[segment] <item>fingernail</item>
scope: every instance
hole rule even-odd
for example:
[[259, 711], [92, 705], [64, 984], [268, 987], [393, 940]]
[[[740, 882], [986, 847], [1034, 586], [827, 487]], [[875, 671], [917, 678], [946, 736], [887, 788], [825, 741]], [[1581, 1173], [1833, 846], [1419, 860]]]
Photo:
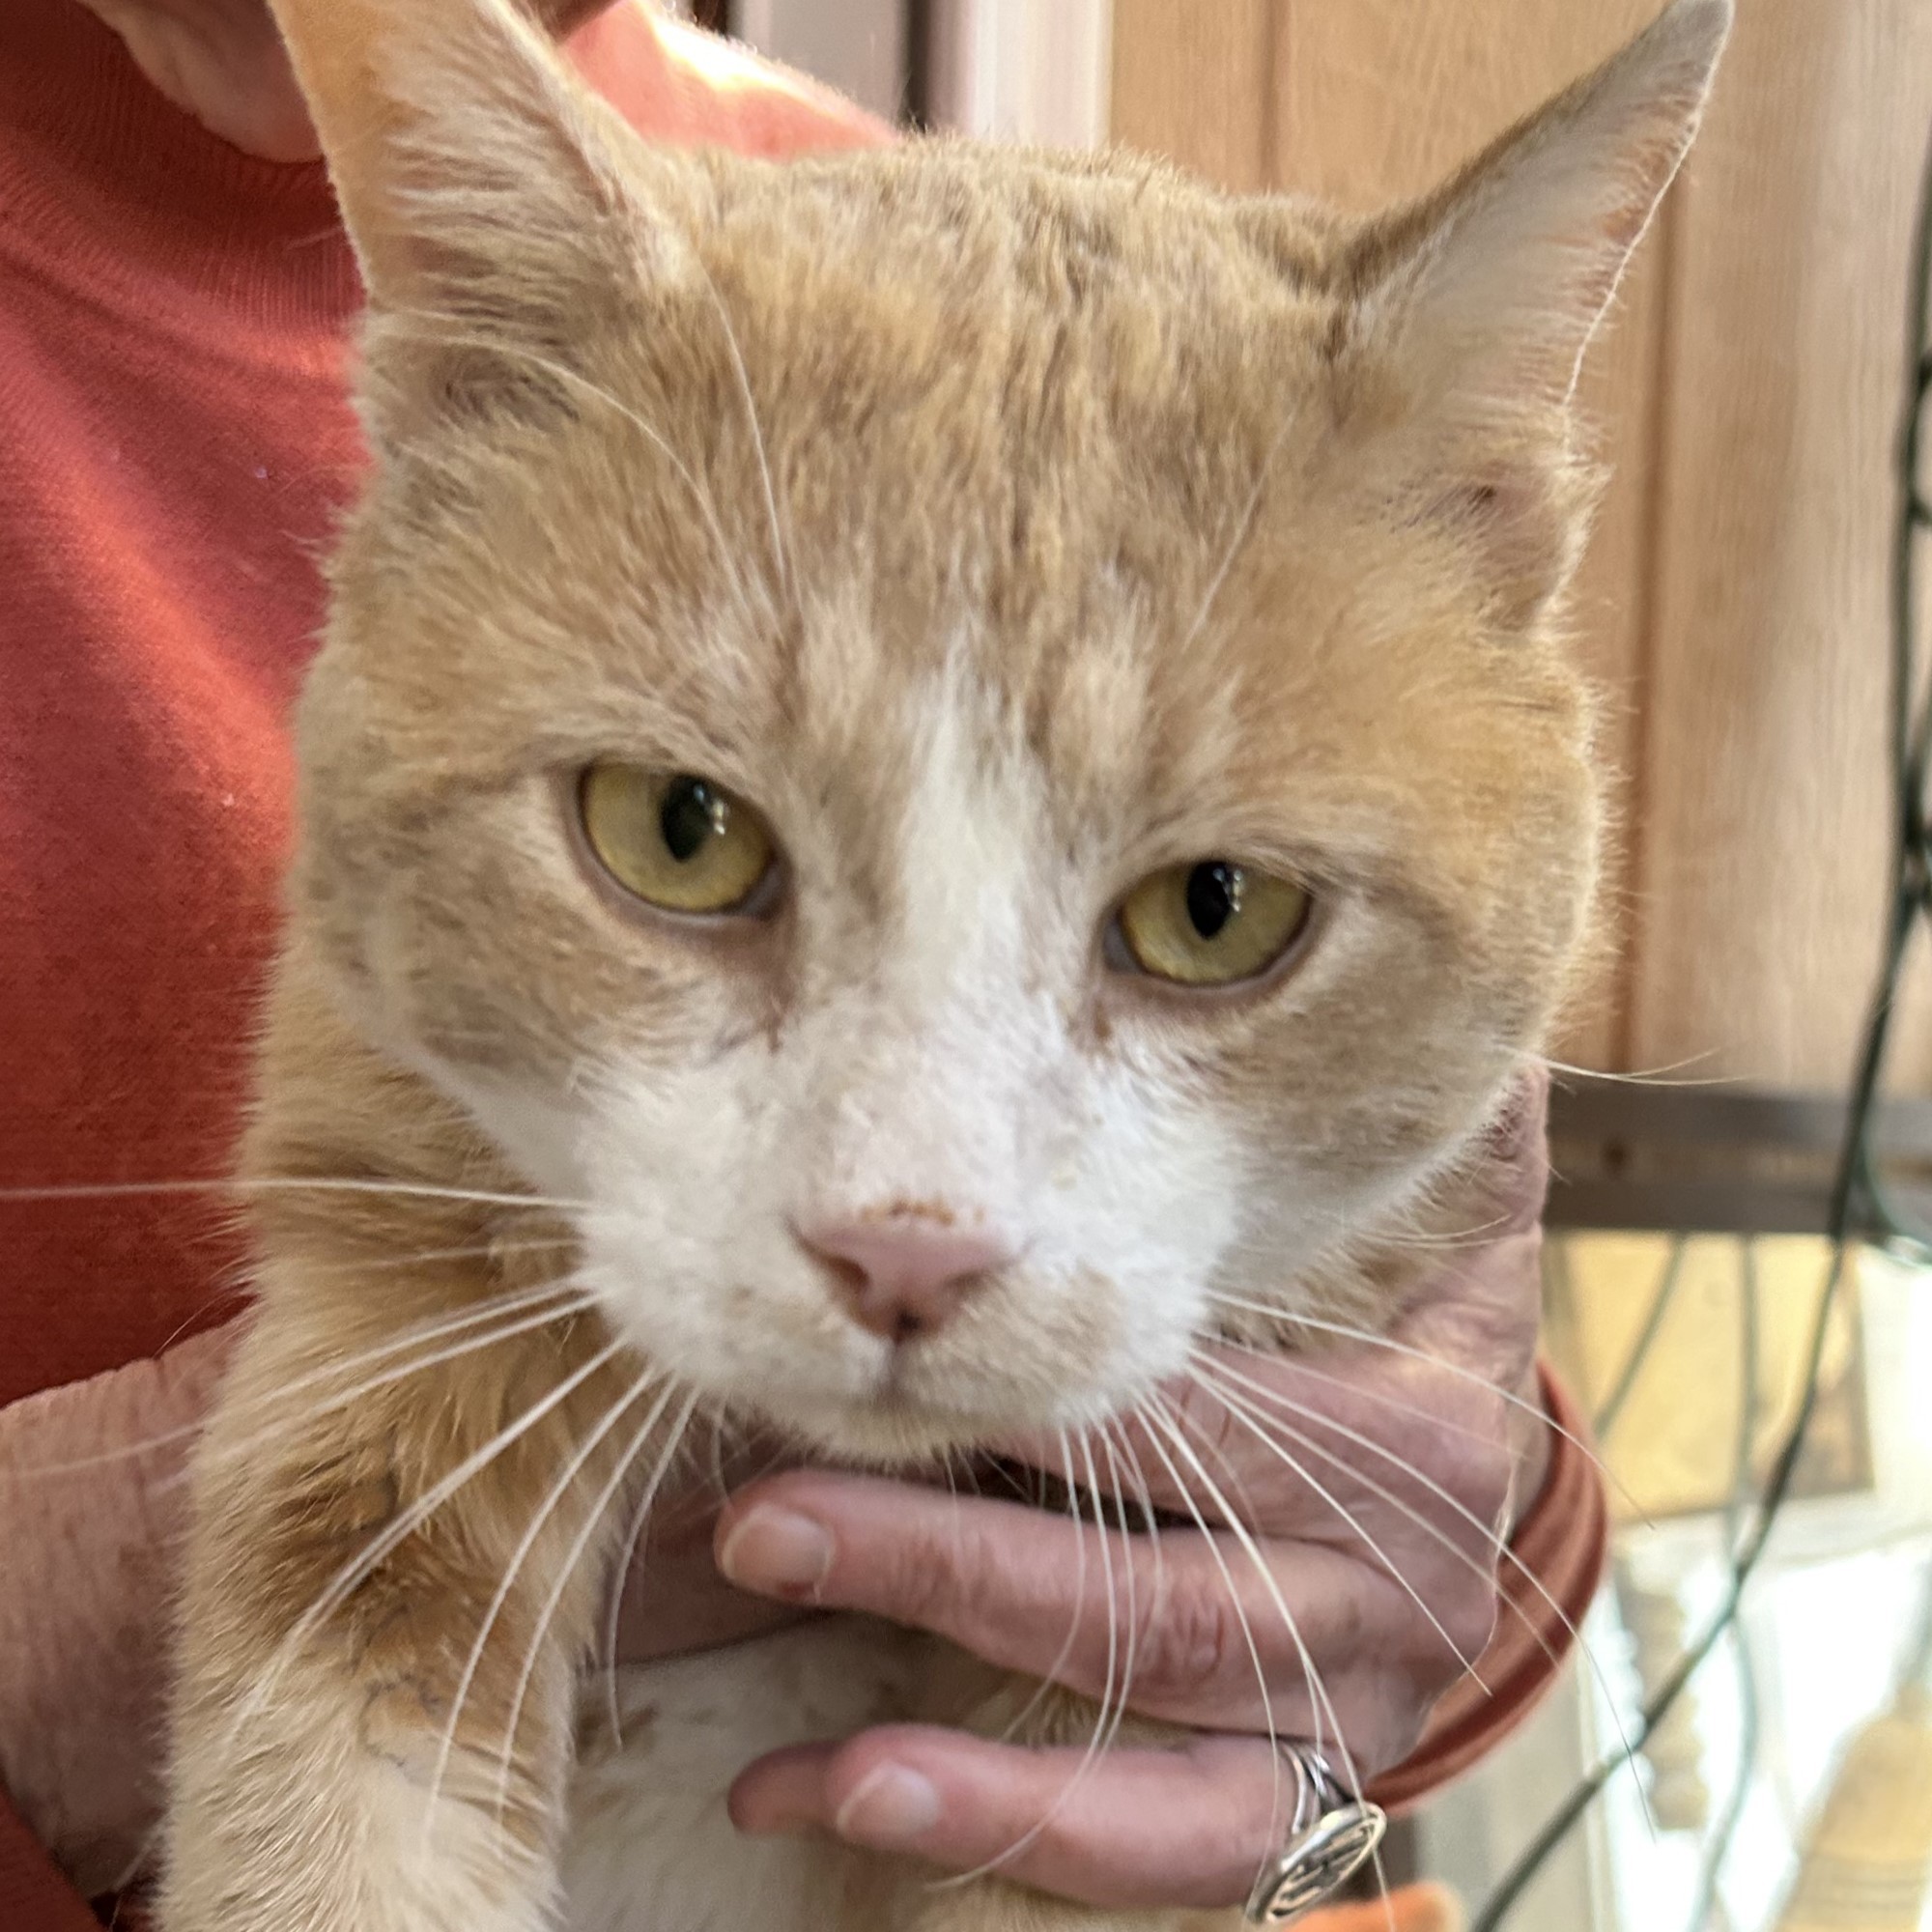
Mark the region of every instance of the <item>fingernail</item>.
[[834, 1546], [827, 1532], [811, 1519], [773, 1507], [756, 1507], [730, 1531], [719, 1554], [719, 1567], [727, 1579], [744, 1587], [783, 1597], [815, 1600], [833, 1563]]
[[903, 1767], [889, 1763], [875, 1768], [852, 1792], [835, 1817], [835, 1830], [842, 1837], [875, 1846], [894, 1847], [921, 1838], [938, 1822], [941, 1807], [938, 1791], [925, 1777]]

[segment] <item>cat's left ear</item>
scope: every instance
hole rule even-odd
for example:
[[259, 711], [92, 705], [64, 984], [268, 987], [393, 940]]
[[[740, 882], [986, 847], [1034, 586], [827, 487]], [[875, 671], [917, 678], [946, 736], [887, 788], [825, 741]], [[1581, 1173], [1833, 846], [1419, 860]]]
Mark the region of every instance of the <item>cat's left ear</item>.
[[1626, 49], [1506, 133], [1432, 195], [1363, 228], [1347, 261], [1350, 298], [1335, 348], [1342, 412], [1364, 432], [1393, 431], [1409, 490], [1422, 492], [1424, 511], [1454, 520], [1487, 562], [1506, 619], [1528, 624], [1565, 584], [1580, 546], [1590, 491], [1588, 472], [1573, 449], [1572, 404], [1582, 358], [1616, 292], [1630, 258], [1693, 139], [1732, 15], [1731, 0], [1676, 0]]
[[427, 414], [514, 407], [562, 371], [597, 310], [645, 279], [672, 272], [683, 252], [667, 226], [644, 208], [622, 156], [633, 137], [581, 81], [517, 0], [270, 0], [314, 119], [370, 298], [367, 390], [377, 444], [420, 426]]

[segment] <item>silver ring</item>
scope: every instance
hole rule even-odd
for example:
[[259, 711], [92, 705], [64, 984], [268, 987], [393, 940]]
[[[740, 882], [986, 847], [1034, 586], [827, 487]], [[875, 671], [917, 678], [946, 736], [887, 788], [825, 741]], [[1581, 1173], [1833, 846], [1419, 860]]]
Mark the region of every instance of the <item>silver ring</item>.
[[1259, 1876], [1244, 1908], [1246, 1923], [1276, 1927], [1292, 1923], [1334, 1894], [1375, 1853], [1386, 1831], [1387, 1817], [1379, 1805], [1350, 1796], [1321, 1752], [1310, 1745], [1281, 1741], [1276, 1747], [1283, 1762], [1294, 1771], [1296, 1787], [1291, 1824], [1283, 1846]]

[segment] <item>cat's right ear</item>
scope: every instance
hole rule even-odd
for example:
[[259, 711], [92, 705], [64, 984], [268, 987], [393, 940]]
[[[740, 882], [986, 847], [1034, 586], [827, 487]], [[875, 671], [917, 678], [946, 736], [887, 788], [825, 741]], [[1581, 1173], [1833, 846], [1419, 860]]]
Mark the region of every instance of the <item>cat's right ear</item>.
[[377, 444], [420, 427], [424, 414], [514, 407], [568, 380], [572, 351], [600, 312], [640, 283], [674, 275], [682, 251], [668, 227], [643, 206], [618, 152], [630, 138], [515, 0], [270, 0], [310, 108], [370, 298], [368, 399]]

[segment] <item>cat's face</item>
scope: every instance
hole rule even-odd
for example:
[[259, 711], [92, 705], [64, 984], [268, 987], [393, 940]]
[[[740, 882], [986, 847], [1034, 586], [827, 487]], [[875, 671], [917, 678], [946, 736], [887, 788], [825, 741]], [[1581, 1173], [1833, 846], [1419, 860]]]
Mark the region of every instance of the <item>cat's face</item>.
[[[615, 1329], [710, 1397], [851, 1454], [906, 1455], [1126, 1408], [1243, 1303], [1309, 1310], [1321, 1262], [1400, 1229], [1482, 1127], [1550, 1015], [1587, 918], [1598, 834], [1584, 694], [1551, 633], [1582, 507], [1567, 440], [1568, 378], [1627, 250], [1687, 140], [1716, 42], [1682, 30], [1420, 215], [1360, 231], [1284, 204], [1239, 206], [1129, 162], [1083, 167], [939, 148], [774, 167], [641, 153], [582, 112], [494, 5], [437, 0], [469, 21], [470, 96], [439, 71], [436, 36], [395, 41], [398, 97], [435, 99], [407, 150], [384, 148], [312, 87], [374, 285], [369, 400], [379, 471], [338, 565], [335, 617], [303, 707], [304, 840], [295, 917], [368, 1037], [461, 1101], [536, 1188], [572, 1203], [586, 1275]], [[451, 184], [453, 157], [510, 153], [516, 164]]]

